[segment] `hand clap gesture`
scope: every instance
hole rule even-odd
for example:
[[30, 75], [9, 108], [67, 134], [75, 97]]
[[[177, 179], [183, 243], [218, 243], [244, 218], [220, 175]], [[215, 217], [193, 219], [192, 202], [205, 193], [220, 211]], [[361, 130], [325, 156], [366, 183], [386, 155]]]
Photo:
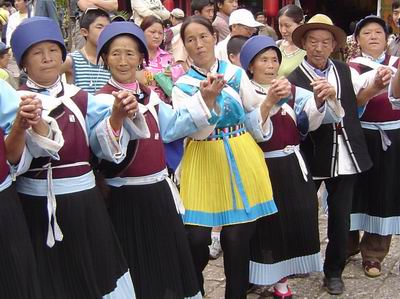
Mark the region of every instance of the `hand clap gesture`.
[[317, 107], [321, 107], [325, 100], [330, 99], [335, 99], [336, 97], [336, 91], [334, 87], [328, 82], [326, 78], [318, 78], [314, 80], [310, 84], [313, 88], [314, 96], [316, 103]]
[[34, 95], [27, 95], [21, 97], [21, 101], [19, 105], [19, 108], [15, 122], [15, 125], [21, 129], [25, 130], [31, 127], [38, 125], [41, 119], [42, 109], [42, 105], [41, 100]]
[[120, 91], [118, 92], [113, 92], [112, 94], [115, 98], [110, 119], [110, 123], [113, 129], [117, 131], [121, 129], [123, 121], [125, 117], [132, 118], [139, 109], [139, 106], [135, 96], [131, 92], [127, 91]]
[[381, 90], [388, 86], [392, 77], [393, 73], [393, 71], [388, 67], [379, 67], [375, 75], [373, 83], [377, 89]]
[[214, 75], [209, 73], [208, 75], [207, 73], [207, 79], [200, 82], [200, 92], [205, 103], [210, 110], [215, 107], [215, 102], [217, 97], [221, 92], [225, 86], [226, 82], [223, 78], [223, 74], [214, 74]]
[[285, 78], [279, 78], [271, 81], [271, 85], [268, 91], [268, 93], [266, 101], [268, 101], [270, 105], [273, 105], [279, 102], [282, 98], [286, 98], [290, 97], [291, 93], [291, 85], [289, 81]]

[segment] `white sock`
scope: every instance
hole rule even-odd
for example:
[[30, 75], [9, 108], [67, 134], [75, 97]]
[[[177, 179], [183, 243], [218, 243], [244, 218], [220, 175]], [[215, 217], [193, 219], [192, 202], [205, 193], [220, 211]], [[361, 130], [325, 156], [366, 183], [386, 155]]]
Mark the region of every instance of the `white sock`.
[[285, 282], [281, 282], [281, 281], [275, 284], [274, 288], [279, 292], [282, 294], [286, 294], [289, 290], [288, 291], [288, 286], [287, 279]]
[[213, 232], [212, 231], [211, 236], [212, 239], [216, 239], [220, 240], [220, 232]]

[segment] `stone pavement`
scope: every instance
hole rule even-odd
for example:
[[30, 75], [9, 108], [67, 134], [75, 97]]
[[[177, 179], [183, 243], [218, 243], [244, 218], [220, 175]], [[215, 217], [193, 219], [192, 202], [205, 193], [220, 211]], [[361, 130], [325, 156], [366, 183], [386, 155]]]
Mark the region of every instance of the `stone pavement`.
[[[399, 236], [393, 236], [392, 245], [389, 253], [382, 265], [382, 276], [373, 279], [365, 276], [361, 266], [361, 258], [360, 253], [351, 259], [347, 265], [343, 275], [344, 280], [346, 287], [345, 293], [340, 296], [330, 296], [322, 287], [323, 273], [313, 273], [309, 277], [290, 279], [289, 283], [295, 298], [345, 298], [374, 299], [378, 298], [383, 299], [400, 299], [400, 275], [399, 271], [400, 251], [400, 240]], [[224, 299], [225, 277], [223, 271], [223, 261], [221, 256], [219, 259], [210, 262], [204, 272], [206, 297], [210, 299]], [[323, 254], [324, 253], [327, 241], [326, 232], [326, 216], [321, 213], [320, 218], [321, 246]], [[249, 299], [273, 298], [267, 287], [255, 294], [253, 293], [246, 296]]]

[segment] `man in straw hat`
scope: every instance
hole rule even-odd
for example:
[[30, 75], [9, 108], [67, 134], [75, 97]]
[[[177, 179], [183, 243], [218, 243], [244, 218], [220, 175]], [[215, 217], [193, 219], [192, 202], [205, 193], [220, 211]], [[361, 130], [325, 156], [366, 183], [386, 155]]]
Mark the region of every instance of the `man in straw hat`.
[[[334, 26], [332, 21], [327, 15], [317, 14], [305, 24], [298, 27], [293, 33], [292, 38], [296, 46], [305, 50], [307, 54], [302, 63], [292, 73], [288, 78], [291, 83], [314, 92], [316, 98], [323, 98], [331, 87], [336, 90], [336, 97], [341, 103], [345, 114], [340, 123], [332, 124], [323, 124], [319, 129], [310, 133], [304, 143], [304, 149], [317, 189], [324, 180], [328, 193], [327, 201], [329, 210], [328, 223], [328, 242], [324, 267], [324, 284], [329, 294], [341, 294], [344, 290], [344, 284], [341, 278], [347, 256], [346, 251], [350, 226], [350, 215], [354, 185], [358, 173], [364, 172], [371, 167], [371, 160], [368, 153], [364, 137], [357, 114], [357, 104], [349, 68], [346, 64], [329, 58], [334, 51], [344, 46], [346, 39], [346, 33], [338, 27]], [[334, 105], [335, 101], [327, 101], [335, 113], [342, 114], [338, 106]]]

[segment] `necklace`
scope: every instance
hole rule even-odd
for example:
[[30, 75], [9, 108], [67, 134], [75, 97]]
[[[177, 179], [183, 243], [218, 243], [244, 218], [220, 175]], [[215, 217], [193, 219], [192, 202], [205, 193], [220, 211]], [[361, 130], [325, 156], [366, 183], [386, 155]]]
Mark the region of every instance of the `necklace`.
[[[93, 88], [95, 81], [96, 83], [99, 77], [102, 66], [102, 65], [95, 64], [91, 63], [91, 62], [88, 55], [87, 54], [84, 48], [82, 48], [81, 52], [86, 59], [87, 60], [87, 64], [90, 69], [94, 67], [92, 66], [96, 66], [97, 68], [97, 75], [95, 79], [92, 75], [92, 72], [89, 72], [90, 76], [90, 79], [89, 86]], [[97, 90], [96, 86], [95, 88], [95, 92]]]

